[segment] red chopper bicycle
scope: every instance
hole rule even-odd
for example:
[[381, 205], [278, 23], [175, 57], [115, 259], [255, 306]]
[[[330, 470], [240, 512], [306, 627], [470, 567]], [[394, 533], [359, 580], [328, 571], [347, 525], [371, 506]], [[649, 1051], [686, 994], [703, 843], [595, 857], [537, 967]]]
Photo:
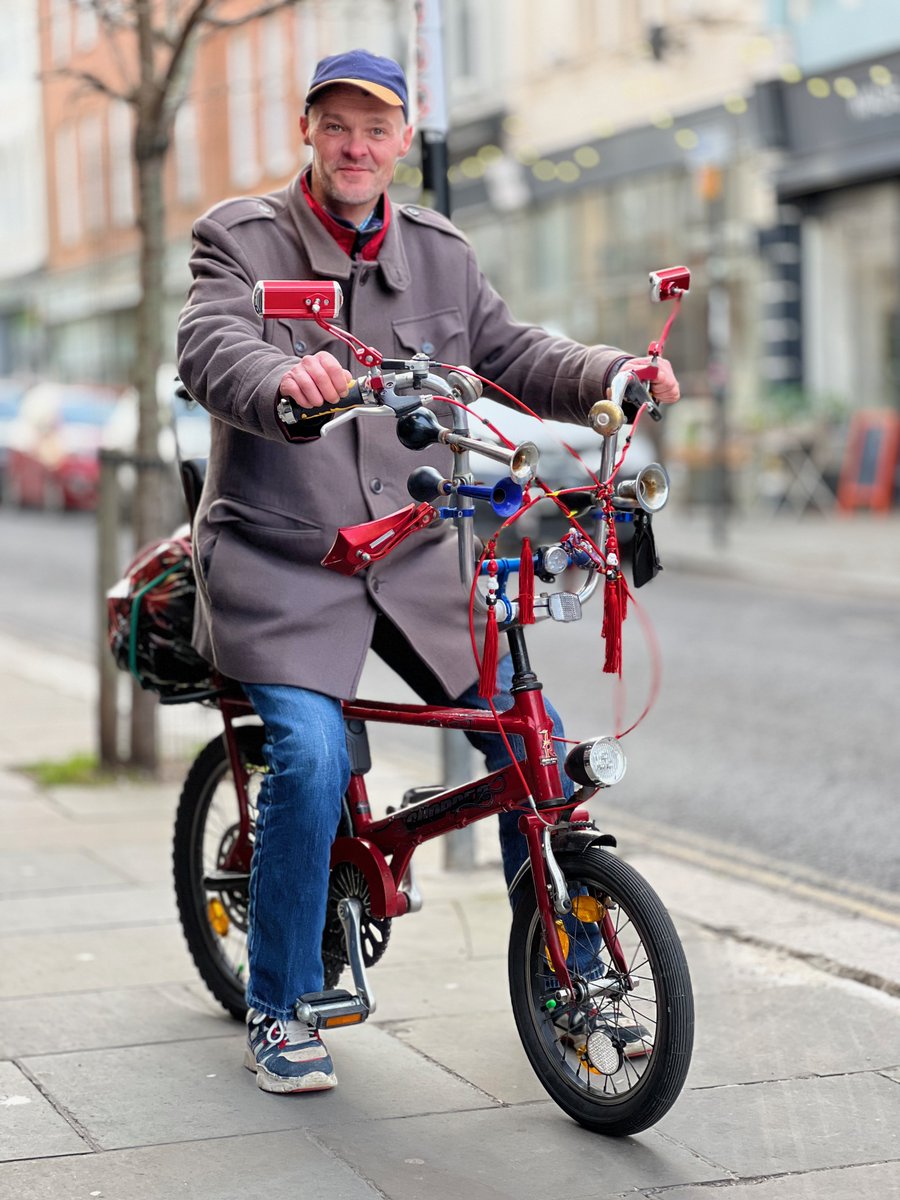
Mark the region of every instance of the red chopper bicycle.
[[[627, 592], [619, 566], [614, 522], [636, 513], [644, 521], [667, 500], [668, 479], [656, 463], [631, 480], [616, 478], [628, 447], [616, 458], [626, 398], [657, 419], [661, 415], [646, 387], [690, 277], [686, 268], [671, 268], [650, 274], [652, 298], [677, 301], [660, 340], [650, 344], [651, 366], [615, 377], [610, 397], [593, 405], [589, 421], [603, 439], [600, 473], [574, 495], [553, 494], [535, 475], [538, 454], [532, 443], [502, 446], [470, 435], [466, 407], [481, 394], [476, 377], [465, 368], [449, 369], [422, 356], [390, 361], [328, 322], [341, 306], [337, 283], [268, 281], [256, 285], [253, 299], [260, 315], [313, 319], [351, 347], [368, 372], [336, 410], [302, 410], [283, 400], [282, 419], [338, 422], [356, 417], [368, 405], [393, 412], [400, 440], [411, 449], [444, 442], [455, 454], [452, 478], [422, 466], [408, 478], [413, 504], [389, 517], [341, 531], [323, 564], [351, 575], [384, 556], [405, 537], [438, 519], [453, 521], [458, 539], [462, 597], [507, 638], [513, 665], [512, 707], [505, 711], [358, 700], [342, 704], [352, 771], [332, 852], [327, 921], [322, 942], [326, 990], [298, 998], [296, 1017], [322, 1029], [362, 1022], [376, 1009], [367, 970], [386, 952], [392, 920], [422, 907], [411, 864], [417, 845], [505, 810], [518, 810], [529, 856], [509, 889], [513, 908], [508, 957], [510, 995], [517, 1030], [532, 1067], [549, 1095], [570, 1117], [591, 1130], [611, 1135], [635, 1134], [657, 1122], [674, 1103], [685, 1081], [693, 1044], [693, 1000], [688, 966], [672, 921], [655, 892], [631, 866], [612, 853], [616, 838], [598, 829], [581, 805], [622, 777], [626, 763], [618, 737], [598, 737], [576, 745], [566, 756], [564, 771], [579, 787], [565, 799], [540, 682], [531, 667], [524, 630], [533, 618], [572, 622], [603, 580], [607, 671], [621, 672], [617, 640]], [[175, 885], [181, 924], [199, 973], [217, 1000], [238, 1019], [245, 1015], [247, 922], [256, 797], [264, 772], [263, 730], [240, 687], [224, 679], [215, 698], [225, 729], [199, 753], [185, 780], [176, 817], [173, 853]], [[372, 816], [364, 779], [370, 766], [366, 722], [519, 735], [525, 758], [461, 786], [413, 788], [382, 818]], [[495, 559], [493, 541], [479, 554], [475, 548], [472, 500], [486, 501], [509, 524], [528, 502], [530, 484], [557, 498], [572, 523], [560, 542], [532, 550], [526, 540], [519, 559]], [[469, 450], [505, 463], [510, 476], [492, 488], [473, 483]], [[533, 594], [533, 576], [550, 582], [574, 566], [587, 574], [580, 590]], [[425, 405], [429, 399], [449, 401], [457, 418], [447, 429]], [[489, 695], [496, 654], [487, 637], [481, 667]], [[589, 537], [572, 510], [598, 513], [596, 535]], [[520, 571], [518, 598], [507, 595], [509, 577]], [[352, 991], [337, 988], [345, 966], [351, 970]]]

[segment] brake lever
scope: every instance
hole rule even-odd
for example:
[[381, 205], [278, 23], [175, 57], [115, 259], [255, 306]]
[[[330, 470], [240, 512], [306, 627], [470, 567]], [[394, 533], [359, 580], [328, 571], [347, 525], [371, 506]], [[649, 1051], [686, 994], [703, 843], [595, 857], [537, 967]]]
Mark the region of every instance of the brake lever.
[[368, 415], [393, 415], [390, 409], [382, 405], [373, 405], [363, 404], [345, 411], [333, 417], [321, 427], [320, 437], [324, 438], [338, 427], [355, 419], [359, 416]]
[[621, 372], [613, 378], [611, 385], [611, 399], [621, 407], [626, 401], [637, 407], [645, 406], [653, 420], [658, 421], [662, 419], [663, 414], [658, 404], [652, 396], [647, 385], [658, 377], [658, 368], [654, 363], [644, 367], [636, 368], [626, 372]]

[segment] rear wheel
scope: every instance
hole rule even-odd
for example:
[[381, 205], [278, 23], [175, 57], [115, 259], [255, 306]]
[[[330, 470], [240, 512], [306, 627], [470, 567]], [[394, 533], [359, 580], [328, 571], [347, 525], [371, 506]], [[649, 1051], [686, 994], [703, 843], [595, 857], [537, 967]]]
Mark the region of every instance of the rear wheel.
[[593, 849], [556, 854], [574, 910], [556, 925], [572, 978], [591, 993], [575, 1003], [556, 996], [560, 986], [550, 963], [533, 887], [524, 886], [514, 912], [509, 949], [509, 977], [513, 1011], [524, 1049], [545, 1090], [570, 1117], [593, 1131], [619, 1136], [637, 1133], [658, 1121], [670, 1108], [682, 1089], [690, 1061], [693, 1039], [693, 1002], [688, 965], [673, 925], [658, 896], [635, 870], [605, 850]]
[[[217, 1000], [235, 1017], [242, 1020], [247, 1010], [245, 995], [248, 971], [247, 948], [250, 868], [257, 813], [256, 802], [266, 769], [263, 752], [264, 732], [260, 724], [234, 727], [250, 806], [247, 845], [240, 847], [240, 807], [224, 736], [213, 739], [198, 755], [184, 783], [176, 816], [173, 851], [174, 884], [181, 923], [191, 953], [201, 977]], [[326, 922], [322, 945], [325, 990], [335, 987], [348, 960], [343, 930], [336, 910], [342, 896], [357, 895], [363, 902], [362, 932], [365, 965], [371, 965], [383, 955], [390, 934], [390, 920], [371, 916], [368, 889], [363, 878], [347, 864], [339, 864], [331, 874]], [[345, 805], [338, 834], [350, 835], [349, 811]]]
[[[218, 1001], [234, 1016], [243, 1020], [246, 1010], [247, 944], [250, 854], [246, 855], [245, 870], [231, 873], [230, 879], [223, 870], [240, 834], [239, 804], [224, 737], [220, 736], [207, 744], [193, 764], [183, 786], [176, 818], [173, 849], [174, 881], [180, 919], [189, 949], [203, 981]], [[255, 829], [256, 799], [265, 769], [262, 749], [264, 737], [262, 727], [248, 724], [235, 730], [250, 803], [250, 852]]]

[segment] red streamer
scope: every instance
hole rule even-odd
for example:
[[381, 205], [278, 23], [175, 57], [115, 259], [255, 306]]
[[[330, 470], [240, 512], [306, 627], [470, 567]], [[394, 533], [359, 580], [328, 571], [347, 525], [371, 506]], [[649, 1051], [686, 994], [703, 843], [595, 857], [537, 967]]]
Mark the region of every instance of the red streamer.
[[610, 521], [605, 551], [607, 564], [606, 581], [604, 592], [604, 612], [602, 635], [606, 643], [604, 673], [617, 674], [621, 679], [622, 669], [622, 625], [627, 615], [627, 586], [619, 565], [619, 550], [614, 523]]
[[521, 625], [533, 624], [535, 620], [534, 613], [534, 567], [530, 539], [526, 537], [522, 539], [519, 573], [519, 621]]
[[488, 610], [484, 645], [480, 672], [478, 693], [481, 698], [490, 699], [496, 694], [497, 687], [496, 680], [498, 661], [498, 634], [495, 605], [491, 605]]
[[498, 646], [498, 633], [496, 611], [497, 576], [498, 569], [494, 554], [494, 544], [493, 539], [488, 545], [489, 560], [487, 569], [489, 578], [488, 606], [484, 645], [479, 675], [479, 696], [490, 701], [497, 691], [496, 679], [499, 655]]

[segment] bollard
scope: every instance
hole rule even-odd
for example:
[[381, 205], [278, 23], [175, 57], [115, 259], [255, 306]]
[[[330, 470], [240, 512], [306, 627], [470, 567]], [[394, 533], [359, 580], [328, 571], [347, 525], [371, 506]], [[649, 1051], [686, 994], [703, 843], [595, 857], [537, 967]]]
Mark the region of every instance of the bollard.
[[106, 593], [120, 576], [118, 529], [119, 501], [118, 471], [123, 456], [118, 452], [102, 448], [99, 455], [100, 471], [98, 504], [96, 516], [96, 661], [98, 681], [97, 744], [98, 761], [101, 768], [113, 768], [119, 764], [117, 698], [119, 672], [108, 646], [107, 633]]

